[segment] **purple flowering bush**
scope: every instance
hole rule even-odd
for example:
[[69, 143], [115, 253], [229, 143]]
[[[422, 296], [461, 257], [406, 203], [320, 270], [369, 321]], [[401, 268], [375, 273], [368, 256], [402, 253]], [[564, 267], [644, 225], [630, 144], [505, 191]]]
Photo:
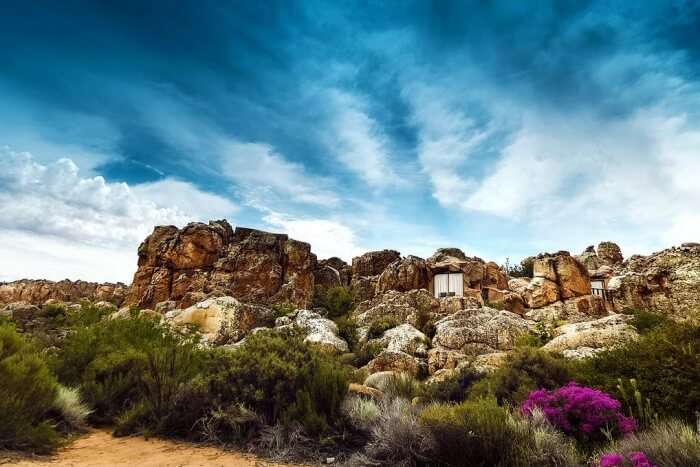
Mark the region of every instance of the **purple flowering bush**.
[[637, 451], [635, 452], [631, 452], [624, 456], [621, 454], [613, 453], [603, 454], [600, 459], [600, 467], [657, 467], [656, 465], [652, 464], [644, 452]]
[[607, 393], [572, 382], [552, 391], [542, 390], [532, 391], [521, 406], [521, 411], [525, 414], [531, 414], [535, 409], [540, 409], [550, 423], [562, 431], [575, 437], [580, 441], [603, 441], [605, 438], [603, 430], [608, 430], [614, 436], [626, 435], [636, 430], [636, 423], [633, 418], [625, 416], [620, 410], [622, 404]]

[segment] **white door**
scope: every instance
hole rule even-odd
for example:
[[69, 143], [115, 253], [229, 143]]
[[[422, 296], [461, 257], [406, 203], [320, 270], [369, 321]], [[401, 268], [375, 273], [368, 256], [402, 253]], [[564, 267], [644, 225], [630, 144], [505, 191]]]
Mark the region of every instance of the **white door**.
[[434, 296], [437, 298], [448, 296], [463, 296], [463, 273], [446, 273], [444, 274], [438, 274], [434, 276], [433, 280]]

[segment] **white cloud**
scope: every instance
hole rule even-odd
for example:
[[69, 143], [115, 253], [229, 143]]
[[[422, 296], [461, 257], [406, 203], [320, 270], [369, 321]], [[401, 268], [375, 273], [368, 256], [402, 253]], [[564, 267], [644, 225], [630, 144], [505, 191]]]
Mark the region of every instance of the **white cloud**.
[[374, 119], [369, 116], [366, 104], [357, 96], [337, 90], [329, 91], [329, 100], [334, 104], [334, 115], [331, 124], [331, 133], [328, 138], [327, 145], [341, 163], [372, 187], [377, 188], [400, 184], [401, 180], [396, 174], [391, 165], [389, 150], [389, 140]]
[[237, 183], [242, 189], [242, 194], [250, 201], [257, 203], [259, 198], [268, 198], [272, 196], [287, 201], [298, 202], [327, 207], [335, 206], [338, 202], [337, 195], [324, 187], [325, 180], [319, 177], [313, 179], [306, 174], [303, 166], [289, 161], [279, 154], [270, 145], [258, 143], [244, 143], [232, 141], [226, 141], [221, 148], [223, 174]]
[[354, 256], [364, 253], [364, 249], [357, 245], [357, 238], [352, 229], [346, 225], [332, 220], [309, 218], [296, 218], [275, 212], [269, 212], [263, 219], [272, 229], [278, 229], [287, 234], [292, 238], [310, 243], [313, 251], [321, 259], [337, 256], [349, 263]]
[[[107, 183], [102, 176], [80, 177], [78, 165], [66, 158], [47, 165], [36, 162], [29, 153], [17, 153], [6, 148], [0, 150], [0, 162], [4, 170], [0, 173], [0, 243], [5, 251], [4, 258], [13, 258], [14, 267], [5, 270], [4, 275], [19, 279], [29, 273], [34, 277], [54, 279], [118, 280], [129, 282], [136, 266], [135, 253], [139, 243], [159, 224], [183, 225], [191, 221], [225, 217], [235, 212], [237, 208], [233, 203], [215, 195], [203, 192], [188, 183], [170, 180], [130, 187], [124, 183]], [[130, 268], [123, 258], [129, 258]]]

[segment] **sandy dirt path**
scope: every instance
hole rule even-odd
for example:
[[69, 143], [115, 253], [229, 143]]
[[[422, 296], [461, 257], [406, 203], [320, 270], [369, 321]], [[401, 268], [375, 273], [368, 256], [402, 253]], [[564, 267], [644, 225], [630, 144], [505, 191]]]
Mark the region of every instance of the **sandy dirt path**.
[[220, 466], [237, 467], [266, 467], [280, 465], [258, 459], [250, 455], [182, 442], [175, 442], [156, 438], [132, 437], [114, 438], [109, 431], [95, 430], [59, 450], [55, 456], [43, 458], [7, 458], [3, 460], [0, 452], [0, 465], [5, 466], [32, 467], [42, 466], [57, 467], [80, 467], [89, 466], [93, 467], [122, 466], [155, 467], [216, 467]]

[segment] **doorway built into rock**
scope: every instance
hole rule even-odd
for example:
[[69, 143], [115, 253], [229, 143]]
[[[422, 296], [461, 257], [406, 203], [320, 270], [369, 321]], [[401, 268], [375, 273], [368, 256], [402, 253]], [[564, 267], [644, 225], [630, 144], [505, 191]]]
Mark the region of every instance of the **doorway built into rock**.
[[462, 297], [464, 293], [463, 273], [448, 273], [436, 274], [433, 278], [433, 288], [434, 296], [437, 298], [453, 296]]

